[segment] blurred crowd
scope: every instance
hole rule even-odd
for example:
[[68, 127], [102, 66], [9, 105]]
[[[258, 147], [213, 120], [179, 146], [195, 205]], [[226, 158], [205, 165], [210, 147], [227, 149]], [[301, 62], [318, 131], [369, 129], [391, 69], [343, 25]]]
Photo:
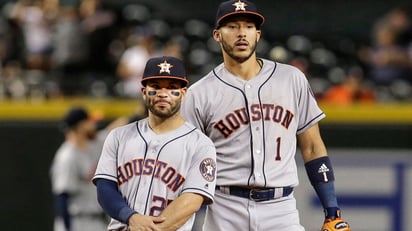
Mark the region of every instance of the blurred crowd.
[[[102, 0], [18, 0], [8, 2], [2, 6], [0, 17], [0, 99], [44, 99], [75, 96], [135, 98], [140, 96], [140, 79], [145, 63], [151, 56], [170, 55], [183, 59], [188, 69], [189, 78], [192, 83], [208, 72], [212, 67], [221, 62], [220, 49], [211, 36], [213, 28], [213, 18], [208, 21], [196, 19], [191, 19], [181, 22], [156, 17], [156, 10], [143, 4], [132, 3], [124, 4], [120, 8], [108, 5]], [[265, 37], [265, 32], [257, 50], [258, 56], [293, 65], [303, 71], [309, 79], [316, 97], [322, 102], [340, 105], [349, 105], [353, 103], [368, 103], [412, 100], [412, 35], [409, 8], [396, 7], [381, 16], [370, 29], [371, 39], [360, 45], [345, 37], [337, 41], [321, 41], [312, 39], [304, 35], [291, 35], [287, 38]]]

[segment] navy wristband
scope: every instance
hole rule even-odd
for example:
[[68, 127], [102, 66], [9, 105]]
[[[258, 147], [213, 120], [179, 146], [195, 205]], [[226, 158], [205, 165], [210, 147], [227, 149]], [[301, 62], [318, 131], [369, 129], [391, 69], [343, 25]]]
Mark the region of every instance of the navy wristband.
[[310, 161], [304, 164], [307, 172], [307, 174], [312, 185], [316, 185], [317, 183], [321, 182], [325, 183], [330, 181], [334, 181], [334, 176], [333, 169], [331, 163], [331, 162], [328, 156], [324, 156]]
[[333, 182], [328, 182], [326, 183], [319, 183], [313, 186], [317, 194], [319, 199], [321, 202], [323, 208], [325, 209], [333, 207], [338, 207], [337, 199], [335, 191]]
[[324, 209], [329, 208], [338, 207], [338, 205], [334, 186], [334, 182], [335, 178], [331, 162], [328, 156], [324, 156], [310, 161], [305, 164], [306, 169], [308, 177], [318, 196]]

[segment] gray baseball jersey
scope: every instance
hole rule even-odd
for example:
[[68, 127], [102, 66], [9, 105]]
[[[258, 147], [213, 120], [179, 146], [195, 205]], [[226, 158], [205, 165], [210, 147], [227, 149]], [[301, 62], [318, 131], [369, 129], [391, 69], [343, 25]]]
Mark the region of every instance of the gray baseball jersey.
[[296, 186], [298, 182], [295, 159], [296, 147], [296, 135], [303, 132], [325, 116], [318, 106], [306, 78], [302, 72], [292, 66], [262, 59], [263, 63], [262, 69], [256, 77], [247, 82], [233, 75], [221, 64], [203, 78], [196, 82], [189, 88], [182, 106], [182, 114], [186, 119], [204, 132], [216, 145], [218, 169], [217, 178], [217, 185], [228, 185], [262, 187], [273, 187]]
[[[216, 150], [210, 139], [192, 125], [186, 123], [174, 131], [164, 134], [155, 134], [149, 126], [147, 118], [137, 122], [112, 130], [105, 142], [94, 179], [103, 178], [117, 182], [121, 193], [131, 208], [141, 214], [158, 216], [163, 209], [176, 198], [183, 193], [188, 192], [196, 193], [204, 196], [212, 201], [215, 189], [216, 177]], [[193, 216], [178, 230], [191, 230], [194, 220]], [[114, 229], [126, 226], [116, 220], [112, 219], [108, 229]]]
[[[100, 131], [96, 139], [92, 141], [90, 141], [86, 149], [82, 150], [67, 141], [62, 144], [57, 151], [53, 160], [50, 171], [51, 178], [52, 190], [55, 195], [65, 192], [70, 193], [69, 206], [69, 212], [71, 216], [72, 228], [73, 231], [80, 230], [100, 230], [106, 227], [106, 222], [102, 219], [95, 219], [103, 212], [97, 202], [96, 191], [91, 179], [95, 171], [96, 167], [107, 132], [105, 131]], [[56, 217], [55, 224], [55, 231], [62, 230], [66, 230], [63, 226], [63, 221], [58, 217]]]

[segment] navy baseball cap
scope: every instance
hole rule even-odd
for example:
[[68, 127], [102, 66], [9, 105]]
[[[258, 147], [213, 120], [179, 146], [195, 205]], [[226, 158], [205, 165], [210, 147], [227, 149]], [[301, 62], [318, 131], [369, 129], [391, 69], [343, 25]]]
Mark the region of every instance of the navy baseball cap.
[[89, 118], [89, 115], [86, 109], [82, 107], [73, 107], [68, 111], [64, 117], [64, 125], [67, 127], [73, 127], [77, 125], [80, 122]]
[[185, 68], [183, 62], [179, 59], [174, 57], [168, 56], [161, 57], [156, 57], [152, 58], [147, 61], [141, 82], [143, 86], [146, 86], [147, 81], [153, 79], [174, 79], [182, 82], [182, 87], [186, 87], [189, 82], [186, 77]]
[[91, 112], [91, 113], [83, 107], [81, 106], [75, 106], [68, 110], [68, 111], [65, 115], [63, 121], [63, 127], [66, 128], [72, 128], [74, 127], [82, 121], [86, 120], [99, 121], [104, 117], [101, 114], [96, 111], [97, 112]]
[[218, 10], [216, 16], [216, 22], [215, 26], [217, 30], [222, 24], [225, 21], [231, 17], [236, 16], [242, 15], [253, 20], [256, 24], [256, 28], [260, 30], [260, 26], [263, 24], [264, 20], [264, 16], [262, 14], [258, 13], [257, 9], [254, 3], [248, 1], [236, 0], [229, 0], [231, 1], [226, 1], [221, 3], [218, 8]]

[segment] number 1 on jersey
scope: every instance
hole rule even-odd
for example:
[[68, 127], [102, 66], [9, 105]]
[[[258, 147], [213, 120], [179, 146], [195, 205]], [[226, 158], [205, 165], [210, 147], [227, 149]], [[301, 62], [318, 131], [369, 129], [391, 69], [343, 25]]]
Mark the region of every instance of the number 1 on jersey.
[[275, 160], [277, 161], [281, 161], [280, 149], [281, 141], [281, 137], [277, 137], [276, 140], [276, 153]]

